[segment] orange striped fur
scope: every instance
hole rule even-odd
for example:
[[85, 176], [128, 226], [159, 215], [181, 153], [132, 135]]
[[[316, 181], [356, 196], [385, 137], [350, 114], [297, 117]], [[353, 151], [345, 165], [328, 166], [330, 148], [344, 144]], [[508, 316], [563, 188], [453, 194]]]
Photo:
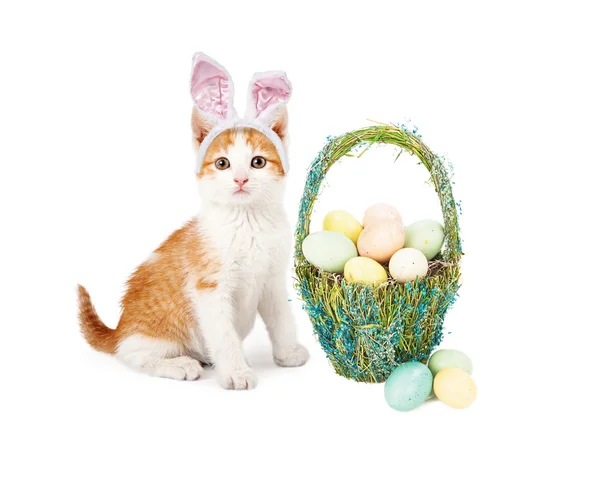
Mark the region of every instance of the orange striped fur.
[[127, 282], [127, 290], [121, 302], [122, 314], [117, 328], [113, 330], [104, 325], [98, 317], [86, 289], [79, 285], [79, 317], [82, 333], [90, 345], [100, 351], [113, 354], [120, 340], [137, 333], [150, 338], [160, 339], [187, 346], [190, 341], [190, 332], [195, 322], [195, 315], [190, 301], [186, 294], [188, 284], [194, 284], [197, 289], [213, 289], [217, 287], [216, 277], [221, 267], [215, 251], [208, 246], [198, 231], [196, 218], [172, 234], [151, 256], [147, 261], [140, 265]]

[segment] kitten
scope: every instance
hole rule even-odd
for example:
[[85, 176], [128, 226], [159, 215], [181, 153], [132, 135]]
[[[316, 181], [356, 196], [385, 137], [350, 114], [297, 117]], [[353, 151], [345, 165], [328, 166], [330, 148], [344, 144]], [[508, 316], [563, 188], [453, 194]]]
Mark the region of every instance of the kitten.
[[[274, 361], [278, 366], [291, 367], [303, 365], [309, 357], [307, 350], [297, 342], [294, 321], [286, 290], [287, 265], [291, 253], [289, 228], [282, 203], [285, 179], [285, 169], [278, 150], [270, 139], [258, 129], [245, 126], [234, 126], [219, 133], [211, 142], [199, 162], [197, 178], [202, 204], [199, 214], [167, 239], [131, 276], [121, 303], [123, 313], [115, 330], [101, 322], [84, 287], [78, 286], [80, 327], [85, 338], [94, 349], [114, 355], [123, 362], [141, 371], [157, 376], [183, 380], [195, 380], [202, 375], [202, 364], [214, 364], [220, 385], [229, 389], [249, 389], [255, 387], [258, 379], [244, 357], [242, 342], [252, 329], [257, 311], [263, 319], [272, 343]], [[193, 108], [192, 123], [195, 150], [198, 151], [214, 125]], [[278, 105], [268, 126], [287, 145], [288, 127], [286, 106]]]

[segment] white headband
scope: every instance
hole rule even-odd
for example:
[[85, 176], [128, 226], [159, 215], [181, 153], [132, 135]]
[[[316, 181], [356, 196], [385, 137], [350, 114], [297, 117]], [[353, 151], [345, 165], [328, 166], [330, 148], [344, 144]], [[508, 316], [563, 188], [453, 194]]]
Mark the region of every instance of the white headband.
[[253, 76], [249, 86], [246, 113], [244, 118], [240, 118], [233, 106], [234, 90], [233, 83], [229, 74], [221, 65], [202, 53], [194, 54], [190, 86], [191, 94], [198, 111], [214, 125], [206, 138], [202, 141], [197, 156], [196, 173], [200, 172], [204, 156], [211, 143], [219, 133], [234, 127], [246, 127], [256, 129], [265, 135], [275, 146], [279, 155], [285, 173], [289, 168], [289, 163], [285, 149], [280, 137], [272, 130], [270, 126], [278, 107], [287, 103], [291, 94], [292, 87], [284, 72], [280, 71], [257, 73]]

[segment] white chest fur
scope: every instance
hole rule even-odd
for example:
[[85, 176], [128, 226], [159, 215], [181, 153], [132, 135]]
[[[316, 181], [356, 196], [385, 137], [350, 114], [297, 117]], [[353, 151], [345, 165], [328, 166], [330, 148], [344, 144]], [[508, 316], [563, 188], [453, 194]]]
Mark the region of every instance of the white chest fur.
[[221, 265], [220, 284], [226, 288], [236, 311], [236, 326], [240, 335], [244, 338], [252, 328], [261, 294], [265, 284], [269, 278], [287, 267], [291, 239], [288, 224], [283, 209], [278, 205], [249, 208], [245, 207], [224, 207], [212, 206], [202, 211], [198, 217], [198, 223], [202, 234], [218, 252]]

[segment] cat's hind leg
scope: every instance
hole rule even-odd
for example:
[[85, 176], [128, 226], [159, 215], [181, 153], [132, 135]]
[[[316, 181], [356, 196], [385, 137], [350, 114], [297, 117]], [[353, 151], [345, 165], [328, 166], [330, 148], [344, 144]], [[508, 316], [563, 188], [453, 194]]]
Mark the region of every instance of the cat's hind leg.
[[182, 347], [175, 343], [163, 340], [151, 338], [140, 334], [134, 334], [127, 337], [120, 342], [115, 355], [120, 361], [142, 372], [155, 376], [181, 380], [193, 381], [199, 378], [203, 369], [199, 361], [186, 355]]

